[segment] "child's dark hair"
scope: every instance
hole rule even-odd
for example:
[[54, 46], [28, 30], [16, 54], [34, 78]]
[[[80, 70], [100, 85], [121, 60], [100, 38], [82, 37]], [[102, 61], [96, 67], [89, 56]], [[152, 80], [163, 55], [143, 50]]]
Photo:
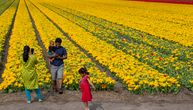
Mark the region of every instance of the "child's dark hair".
[[54, 46], [49, 46], [49, 52], [54, 52], [55, 51]]
[[84, 74], [89, 75], [89, 73], [86, 68], [85, 66], [84, 68], [80, 68], [78, 72], [80, 73], [78, 74]]
[[34, 54], [34, 48], [31, 48], [31, 54]]

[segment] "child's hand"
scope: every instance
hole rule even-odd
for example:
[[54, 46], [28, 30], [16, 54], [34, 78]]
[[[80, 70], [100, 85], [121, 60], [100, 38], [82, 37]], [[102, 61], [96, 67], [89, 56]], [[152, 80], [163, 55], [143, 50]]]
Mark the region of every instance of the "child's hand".
[[54, 58], [50, 59], [50, 62], [53, 62], [54, 60]]
[[96, 91], [96, 88], [94, 86], [94, 91]]
[[82, 80], [80, 78], [79, 83], [80, 84]]
[[89, 83], [92, 87], [95, 91], [96, 89], [94, 85], [89, 79], [87, 79]]
[[95, 86], [94, 85], [93, 88], [95, 92], [96, 90]]

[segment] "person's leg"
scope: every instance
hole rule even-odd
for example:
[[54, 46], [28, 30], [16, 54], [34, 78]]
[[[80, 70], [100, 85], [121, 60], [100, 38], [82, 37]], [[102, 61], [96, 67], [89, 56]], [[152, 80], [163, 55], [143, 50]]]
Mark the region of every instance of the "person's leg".
[[89, 110], [88, 103], [89, 102], [84, 102], [85, 110]]
[[31, 103], [31, 90], [25, 89], [26, 99], [27, 97], [27, 103]]
[[39, 101], [42, 101], [42, 98], [40, 88], [36, 89], [35, 90], [36, 94]]
[[62, 94], [63, 93], [62, 86], [62, 79], [58, 79], [57, 82], [59, 93]]
[[63, 79], [64, 65], [62, 65], [58, 68], [57, 75], [57, 86], [59, 90], [59, 93], [62, 94], [63, 92], [62, 88], [63, 80]]
[[56, 75], [58, 67], [56, 66], [51, 65], [50, 70], [52, 78], [52, 87], [53, 91], [57, 91], [56, 80]]
[[52, 80], [52, 87], [53, 91], [57, 92], [58, 91], [57, 84], [56, 80]]

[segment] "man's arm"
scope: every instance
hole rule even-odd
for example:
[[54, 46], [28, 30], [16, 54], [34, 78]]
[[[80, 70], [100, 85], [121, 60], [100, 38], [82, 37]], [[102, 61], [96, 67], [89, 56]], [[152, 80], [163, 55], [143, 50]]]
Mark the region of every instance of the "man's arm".
[[63, 55], [65, 56], [60, 57], [62, 56], [58, 56], [57, 58], [62, 59], [62, 60], [67, 59], [67, 55]]
[[67, 52], [65, 48], [63, 51], [63, 56], [59, 56], [56, 58], [63, 59], [61, 60], [67, 59]]

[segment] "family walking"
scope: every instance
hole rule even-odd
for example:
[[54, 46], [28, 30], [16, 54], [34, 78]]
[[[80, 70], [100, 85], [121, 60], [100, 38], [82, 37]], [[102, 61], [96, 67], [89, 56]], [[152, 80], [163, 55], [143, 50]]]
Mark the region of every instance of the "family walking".
[[[63, 83], [64, 69], [65, 65], [64, 64], [64, 59], [67, 59], [67, 52], [65, 48], [61, 46], [62, 41], [60, 38], [56, 38], [55, 41], [50, 41], [50, 45], [48, 49], [48, 53], [47, 56], [49, 60], [49, 65], [52, 78], [52, 88], [53, 92], [60, 93], [58, 94], [63, 94], [63, 86], [62, 81]], [[26, 98], [27, 96], [27, 103], [30, 104], [31, 102], [31, 95], [30, 95], [32, 91], [35, 91], [39, 102], [41, 102], [43, 101], [43, 97], [41, 96], [41, 92], [39, 87], [38, 84], [38, 75], [36, 72], [35, 66], [38, 62], [38, 61], [35, 54], [34, 49], [29, 47], [30, 46], [24, 46], [23, 53], [23, 57], [22, 74], [22, 78], [24, 83]], [[89, 73], [85, 67], [78, 70], [77, 70], [82, 77], [82, 78], [79, 83], [80, 83], [80, 89], [82, 93], [82, 102], [83, 102], [85, 106], [85, 110], [89, 110], [88, 103], [88, 102], [92, 101], [92, 96], [91, 92], [90, 85], [95, 89], [94, 85], [93, 85], [89, 79]]]

